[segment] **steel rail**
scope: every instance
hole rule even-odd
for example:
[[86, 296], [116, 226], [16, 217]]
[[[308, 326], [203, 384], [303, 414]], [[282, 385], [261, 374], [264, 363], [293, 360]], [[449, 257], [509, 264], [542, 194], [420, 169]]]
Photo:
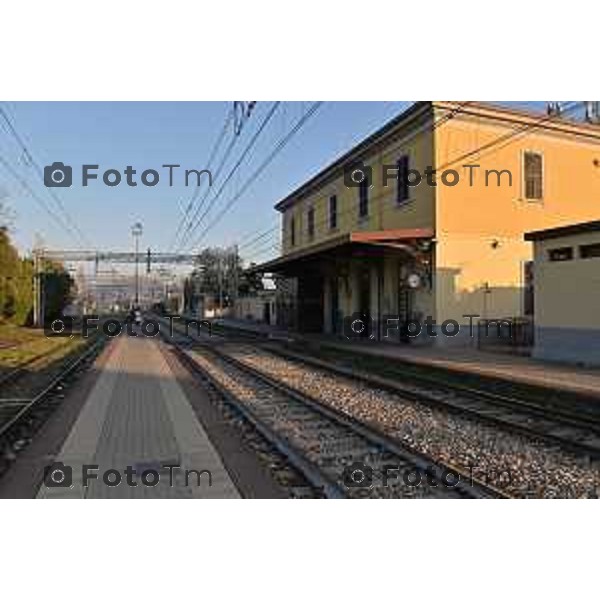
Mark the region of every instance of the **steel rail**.
[[34, 398], [28, 401], [11, 417], [5, 422], [0, 424], [0, 443], [4, 443], [10, 436], [13, 432], [31, 412], [35, 408], [42, 404], [50, 393], [86, 359], [95, 352], [98, 348], [102, 347], [105, 341], [101, 335], [98, 339], [93, 342], [78, 356], [73, 360], [52, 379], [41, 391], [36, 394]]
[[[434, 376], [425, 376], [412, 372], [405, 374], [401, 383], [390, 378], [375, 374], [369, 374], [345, 367], [328, 360], [294, 352], [281, 347], [282, 343], [272, 338], [268, 347], [261, 343], [261, 349], [289, 360], [293, 360], [381, 388], [408, 399], [494, 425], [502, 427], [509, 431], [530, 437], [562, 448], [590, 459], [600, 459], [600, 421], [589, 416], [534, 403], [521, 396], [507, 396], [469, 385], [436, 380]], [[221, 325], [221, 333], [225, 339], [234, 328]], [[461, 404], [460, 400], [476, 402], [479, 406]], [[410, 385], [421, 386], [423, 390], [409, 389]], [[265, 334], [258, 333], [256, 339], [265, 340]], [[243, 336], [250, 338], [249, 330], [243, 329]], [[499, 410], [504, 411], [504, 416], [490, 412]], [[449, 391], [455, 394], [454, 400], [447, 395]], [[525, 419], [527, 423], [517, 423], [517, 419]], [[432, 394], [442, 392], [446, 398]]]
[[[594, 459], [600, 458], [600, 423], [582, 416], [553, 414], [539, 406], [518, 398], [510, 398], [468, 386], [442, 382], [436, 382], [427, 377], [420, 377], [411, 373], [401, 383], [385, 377], [365, 373], [344, 367], [323, 359], [296, 353], [272, 345], [261, 349], [275, 355], [329, 371], [354, 380], [373, 385], [399, 396], [437, 408], [502, 427], [509, 431], [530, 437]], [[428, 388], [422, 390], [410, 389], [406, 387], [415, 381]], [[447, 395], [449, 391], [457, 394], [454, 403], [451, 397], [433, 396], [437, 391]], [[461, 405], [461, 397], [465, 400], [479, 403], [479, 407]], [[504, 416], [488, 412], [499, 408], [505, 412]], [[524, 418], [528, 420], [528, 424], [518, 423], [514, 419]], [[513, 414], [506, 415], [507, 409], [517, 409]]]
[[8, 384], [17, 379], [23, 373], [24, 373], [27, 367], [56, 353], [67, 344], [60, 344], [49, 349], [37, 355], [35, 355], [19, 363], [6, 373], [0, 376], [0, 388], [3, 386]]
[[[409, 464], [423, 471], [433, 467], [439, 470], [458, 473], [460, 481], [456, 488], [448, 489], [448, 496], [478, 498], [507, 498], [511, 496], [502, 490], [476, 479], [472, 474], [424, 454], [392, 438], [372, 427], [334, 408], [327, 407], [317, 400], [237, 360], [213, 345], [202, 344], [202, 349], [229, 365], [274, 390], [292, 402], [298, 403], [310, 411], [315, 418], [330, 422], [366, 442], [382, 454], [395, 456], [404, 464]], [[191, 355], [193, 351], [187, 342], [183, 344], [172, 339], [167, 340], [175, 350], [177, 355], [190, 370], [205, 377], [218, 392], [245, 417], [317, 487], [322, 488], [328, 497], [347, 497], [348, 491], [339, 481], [334, 480], [279, 433], [271, 427], [245, 403], [196, 363]], [[180, 337], [186, 335], [180, 332]]]

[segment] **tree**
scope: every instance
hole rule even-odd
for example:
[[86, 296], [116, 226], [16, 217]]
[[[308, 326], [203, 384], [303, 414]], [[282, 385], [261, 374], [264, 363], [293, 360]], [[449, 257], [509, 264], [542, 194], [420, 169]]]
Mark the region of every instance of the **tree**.
[[[16, 248], [12, 245], [6, 226], [0, 228], [0, 321], [5, 321], [20, 325], [26, 325], [32, 323], [33, 307], [33, 284], [34, 270], [33, 261], [29, 258], [20, 257]], [[72, 300], [73, 280], [61, 264], [44, 261], [41, 277], [44, 295], [45, 308], [47, 316], [55, 318], [61, 314], [63, 310]]]
[[16, 249], [11, 242], [6, 227], [0, 227], [0, 320], [10, 321], [20, 325], [26, 324], [30, 320], [33, 300], [32, 289], [32, 282], [33, 268], [30, 260], [20, 258]]
[[44, 297], [44, 311], [46, 319], [51, 320], [58, 318], [63, 314], [64, 308], [72, 302], [73, 296], [74, 282], [70, 274], [66, 272], [62, 264], [49, 261], [44, 261], [42, 275], [42, 286]]
[[249, 275], [244, 271], [242, 261], [235, 249], [213, 247], [204, 249], [198, 256], [198, 266], [192, 273], [185, 285], [186, 295], [186, 306], [193, 307], [195, 303], [193, 298], [200, 296], [211, 296], [216, 298], [221, 295], [223, 300], [223, 306], [228, 306], [235, 295], [247, 295], [263, 289], [261, 278], [256, 275]]
[[19, 275], [15, 286], [14, 305], [14, 313], [12, 318], [15, 323], [19, 325], [27, 325], [31, 324], [33, 317], [33, 288], [32, 284], [33, 280], [33, 260], [26, 258], [22, 258], [19, 262]]
[[[238, 291], [239, 295], [252, 295], [259, 291], [264, 289], [264, 285], [262, 279], [262, 275], [257, 272], [249, 273], [248, 270], [242, 270], [239, 280]], [[250, 263], [249, 268], [255, 267], [256, 263]]]

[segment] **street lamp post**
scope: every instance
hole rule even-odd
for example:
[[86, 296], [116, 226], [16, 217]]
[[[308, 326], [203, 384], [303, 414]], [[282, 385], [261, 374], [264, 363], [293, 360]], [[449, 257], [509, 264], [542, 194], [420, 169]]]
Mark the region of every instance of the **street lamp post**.
[[143, 227], [141, 223], [137, 221], [132, 227], [131, 231], [135, 241], [135, 305], [137, 309], [139, 306], [139, 239], [143, 232]]

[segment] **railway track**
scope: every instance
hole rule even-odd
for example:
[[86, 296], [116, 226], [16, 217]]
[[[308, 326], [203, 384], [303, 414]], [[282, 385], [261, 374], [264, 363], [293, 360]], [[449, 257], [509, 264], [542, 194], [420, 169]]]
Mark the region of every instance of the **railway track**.
[[43, 361], [56, 354], [63, 349], [64, 344], [60, 344], [49, 349], [44, 352], [26, 359], [1, 376], [0, 377], [0, 392], [3, 387], [15, 381], [28, 372], [28, 368], [35, 364]]
[[63, 392], [71, 377], [75, 375], [81, 367], [93, 361], [103, 347], [106, 339], [100, 336], [86, 347], [82, 353], [67, 363], [55, 377], [40, 391], [32, 398], [0, 398], [0, 474], [4, 471], [8, 464], [15, 459], [17, 452], [27, 445], [37, 427], [60, 400], [64, 397]]
[[474, 469], [475, 475], [519, 497], [597, 497], [600, 493], [600, 471], [598, 464], [557, 444], [550, 444], [537, 438], [466, 415], [460, 411], [452, 411], [416, 400], [394, 390], [390, 390], [318, 367], [283, 358], [249, 343], [224, 343], [220, 348], [240, 361], [309, 396], [326, 407], [333, 408], [356, 420], [405, 444], [409, 447], [450, 465], [465, 469]]
[[192, 349], [189, 341], [180, 337], [176, 340], [169, 340], [180, 358], [192, 371], [200, 375], [232, 404], [316, 487], [322, 489], [327, 497], [390, 497], [477, 498], [509, 497], [505, 492], [475, 478], [472, 474], [420, 453], [352, 418], [339, 411], [326, 407], [312, 398], [244, 364], [213, 345], [205, 345]]
[[[558, 414], [529, 403], [519, 395], [512, 404], [512, 398], [473, 387], [460, 385], [456, 386], [428, 378], [412, 378], [412, 374], [394, 373], [394, 378], [379, 376], [376, 368], [365, 374], [365, 364], [341, 365], [304, 352], [290, 351], [288, 344], [259, 337], [253, 341], [246, 335], [236, 339], [235, 332], [226, 331], [212, 337], [191, 335], [190, 339], [202, 345], [216, 345], [224, 349], [246, 346], [244, 361], [280, 381], [285, 381], [295, 389], [306, 392], [326, 405], [333, 406], [380, 431], [409, 442], [409, 446], [439, 458], [448, 464], [463, 466], [475, 464], [481, 467], [480, 479], [494, 483], [516, 497], [600, 497], [600, 472], [598, 456], [596, 422], [585, 413], [579, 417], [576, 413]], [[503, 472], [510, 470], [510, 482], [494, 477], [493, 472]]]
[[[435, 380], [435, 377], [422, 375], [412, 370], [407, 373], [399, 371], [394, 378], [382, 375], [370, 373], [354, 368], [357, 361], [343, 360], [338, 361], [289, 350], [286, 344], [277, 341], [270, 343], [261, 336], [261, 348], [283, 358], [299, 362], [305, 365], [324, 369], [423, 403], [500, 427], [513, 432], [522, 434], [546, 443], [558, 445], [589, 460], [600, 460], [600, 419], [583, 411], [576, 412], [565, 407], [543, 406], [528, 399], [525, 394], [507, 395], [463, 384]], [[226, 339], [234, 339], [236, 334], [221, 327], [216, 334]], [[249, 339], [250, 334], [244, 330], [243, 337]], [[345, 366], [343, 362], [351, 362], [351, 366]]]
[[564, 410], [551, 412], [520, 397], [510, 397], [463, 385], [447, 383], [435, 383], [431, 378], [410, 374], [404, 379], [395, 379], [367, 373], [323, 359], [291, 351], [272, 345], [262, 349], [278, 356], [310, 366], [324, 369], [389, 391], [428, 405], [446, 410], [494, 425], [547, 443], [556, 445], [592, 460], [600, 460], [600, 422], [596, 419]]

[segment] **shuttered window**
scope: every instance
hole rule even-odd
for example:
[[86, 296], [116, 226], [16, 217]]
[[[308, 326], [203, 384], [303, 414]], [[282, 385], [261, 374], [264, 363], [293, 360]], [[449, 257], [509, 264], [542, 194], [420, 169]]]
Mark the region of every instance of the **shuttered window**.
[[596, 258], [600, 258], [600, 243], [594, 243], [596, 244], [583, 245], [579, 247], [580, 255], [582, 259]]
[[524, 174], [525, 196], [527, 200], [543, 200], [543, 156], [539, 153], [528, 151], [524, 153]]
[[396, 200], [399, 205], [409, 199], [409, 187], [408, 183], [409, 161], [409, 155], [402, 155], [397, 162], [397, 191]]
[[364, 218], [368, 216], [369, 208], [369, 189], [370, 185], [369, 178], [366, 173], [359, 185], [359, 218]]
[[548, 250], [548, 257], [549, 261], [553, 262], [568, 261], [573, 260], [573, 247], [562, 247]]
[[331, 230], [337, 228], [337, 195], [332, 195], [329, 200], [329, 226]]
[[307, 213], [307, 229], [309, 238], [313, 238], [315, 233], [315, 220], [314, 218], [315, 214], [314, 207], [310, 207]]
[[295, 217], [291, 216], [290, 227], [290, 242], [291, 246], [295, 246], [296, 240], [296, 238]]

